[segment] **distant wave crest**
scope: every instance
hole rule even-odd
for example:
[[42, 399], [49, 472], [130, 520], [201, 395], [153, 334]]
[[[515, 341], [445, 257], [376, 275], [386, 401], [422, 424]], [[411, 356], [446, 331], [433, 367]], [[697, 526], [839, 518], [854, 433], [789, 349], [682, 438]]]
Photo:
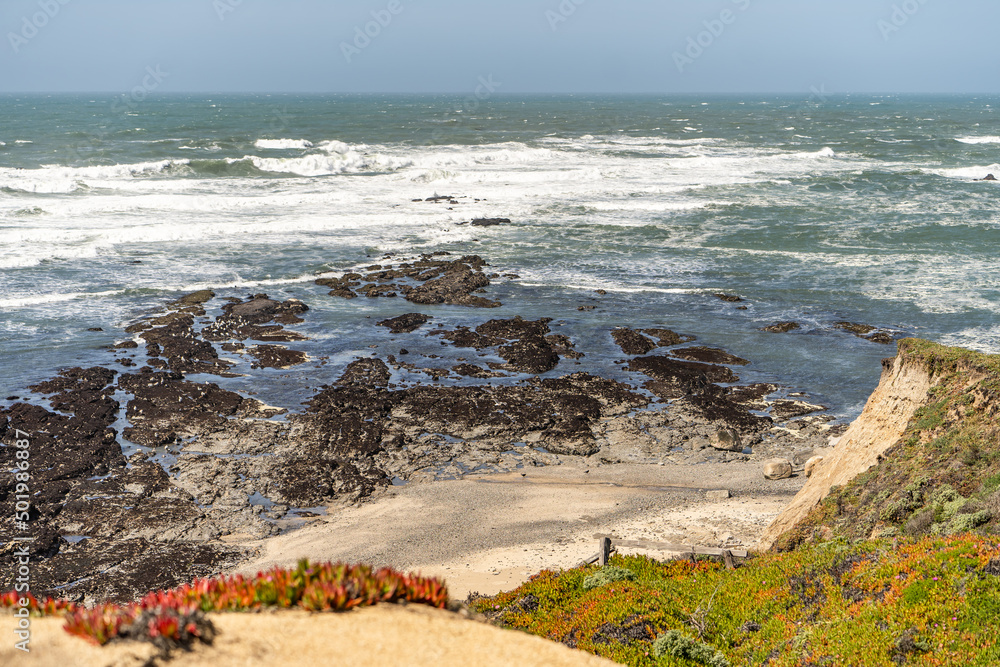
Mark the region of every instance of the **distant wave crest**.
[[301, 139], [258, 139], [254, 145], [258, 148], [268, 150], [288, 150], [295, 149], [304, 150], [314, 147], [313, 143], [307, 140]]
[[956, 138], [956, 141], [966, 144], [976, 145], [983, 144], [995, 144], [1000, 143], [1000, 136], [967, 136]]

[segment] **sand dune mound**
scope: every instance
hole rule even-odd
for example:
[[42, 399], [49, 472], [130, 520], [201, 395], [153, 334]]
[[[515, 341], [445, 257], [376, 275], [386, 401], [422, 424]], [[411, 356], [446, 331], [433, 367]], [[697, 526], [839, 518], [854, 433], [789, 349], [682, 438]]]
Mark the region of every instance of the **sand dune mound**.
[[[395, 665], [428, 666], [507, 667], [511, 665], [544, 665], [558, 667], [596, 667], [615, 663], [523, 633], [501, 629], [420, 605], [380, 605], [342, 614], [313, 614], [297, 611], [251, 614], [214, 614], [210, 616], [218, 634], [212, 646], [196, 645], [191, 652], [175, 652], [169, 659], [157, 658], [157, 649], [150, 644], [133, 642], [116, 643], [100, 649], [63, 632], [61, 618], [34, 619], [30, 655], [13, 649], [10, 641], [0, 647], [0, 664], [33, 667], [136, 667], [148, 665], [168, 665], [172, 667], [231, 667], [253, 665], [284, 667], [342, 664], [358, 667]], [[12, 617], [4, 616], [3, 633], [11, 637]]]

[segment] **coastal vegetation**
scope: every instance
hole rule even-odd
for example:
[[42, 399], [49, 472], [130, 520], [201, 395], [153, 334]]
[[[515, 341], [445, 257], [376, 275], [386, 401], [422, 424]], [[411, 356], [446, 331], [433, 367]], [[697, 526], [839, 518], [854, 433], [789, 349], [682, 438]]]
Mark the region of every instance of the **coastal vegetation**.
[[868, 667], [907, 665], [992, 665], [1000, 663], [1000, 629], [994, 621], [1000, 609], [1000, 545], [988, 537], [966, 534], [928, 537], [894, 546], [891, 540], [853, 542], [840, 539], [787, 552], [760, 554], [733, 571], [712, 560], [659, 562], [643, 556], [614, 556], [608, 567], [629, 572], [632, 577], [610, 576], [604, 586], [590, 587], [600, 569], [595, 567], [541, 572], [516, 590], [474, 600], [473, 608], [501, 626], [526, 631], [627, 665], [676, 667], [758, 665], [789, 667], [800, 665], [864, 665]]
[[448, 602], [447, 588], [438, 580], [403, 574], [387, 568], [376, 570], [368, 567], [339, 564], [315, 564], [303, 559], [295, 569], [274, 568], [250, 578], [238, 575], [196, 580], [172, 590], [152, 593], [129, 605], [101, 604], [91, 608], [53, 599], [40, 600], [12, 592], [0, 597], [0, 608], [26, 608], [38, 616], [65, 614], [66, 631], [101, 646], [117, 639], [150, 641], [166, 650], [201, 641], [211, 643], [215, 631], [205, 614], [216, 612], [255, 612], [266, 608], [281, 609], [298, 608], [316, 612], [341, 611], [383, 603], [416, 603], [444, 609]]

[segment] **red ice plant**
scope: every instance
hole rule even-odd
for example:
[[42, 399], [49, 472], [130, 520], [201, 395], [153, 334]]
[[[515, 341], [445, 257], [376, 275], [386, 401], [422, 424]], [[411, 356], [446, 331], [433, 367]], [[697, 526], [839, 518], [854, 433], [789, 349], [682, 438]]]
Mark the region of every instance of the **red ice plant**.
[[[172, 590], [152, 592], [131, 605], [102, 604], [92, 608], [84, 608], [70, 602], [48, 599], [41, 603], [28, 594], [29, 607], [32, 612], [43, 616], [64, 613], [66, 618], [65, 631], [100, 645], [121, 637], [144, 639], [166, 646], [183, 645], [195, 640], [210, 640], [211, 626], [203, 617], [203, 613], [245, 611], [269, 607], [289, 608], [297, 606], [312, 611], [345, 611], [382, 602], [406, 601], [444, 609], [448, 602], [447, 589], [441, 581], [397, 572], [387, 568], [374, 570], [368, 566], [325, 563], [317, 565], [303, 559], [295, 569], [274, 568], [250, 578], [238, 575], [196, 580]], [[19, 606], [20, 595], [12, 592], [0, 596], [0, 608], [13, 608]]]

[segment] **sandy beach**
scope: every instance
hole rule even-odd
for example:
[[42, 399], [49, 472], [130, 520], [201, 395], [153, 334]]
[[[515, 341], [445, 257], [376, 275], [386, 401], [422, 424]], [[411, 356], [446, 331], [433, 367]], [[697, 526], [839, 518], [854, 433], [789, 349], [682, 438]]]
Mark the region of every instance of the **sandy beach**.
[[[259, 556], [236, 570], [248, 574], [273, 566], [292, 566], [299, 558], [367, 563], [415, 571], [446, 580], [453, 599], [463, 599], [471, 592], [492, 594], [515, 587], [540, 570], [572, 567], [596, 552], [598, 539], [603, 536], [632, 541], [678, 542], [702, 546], [754, 547], [767, 524], [785, 507], [804, 482], [804, 475], [780, 481], [764, 481], [759, 462], [665, 466], [628, 464], [586, 466], [582, 463], [531, 469], [523, 473], [473, 477], [455, 481], [394, 487], [372, 502], [332, 509], [329, 516], [319, 517], [301, 529], [249, 545], [259, 549]], [[707, 491], [727, 489], [733, 496], [726, 500], [707, 500]], [[642, 553], [663, 558], [674, 555], [653, 550], [622, 549], [622, 553]]]

